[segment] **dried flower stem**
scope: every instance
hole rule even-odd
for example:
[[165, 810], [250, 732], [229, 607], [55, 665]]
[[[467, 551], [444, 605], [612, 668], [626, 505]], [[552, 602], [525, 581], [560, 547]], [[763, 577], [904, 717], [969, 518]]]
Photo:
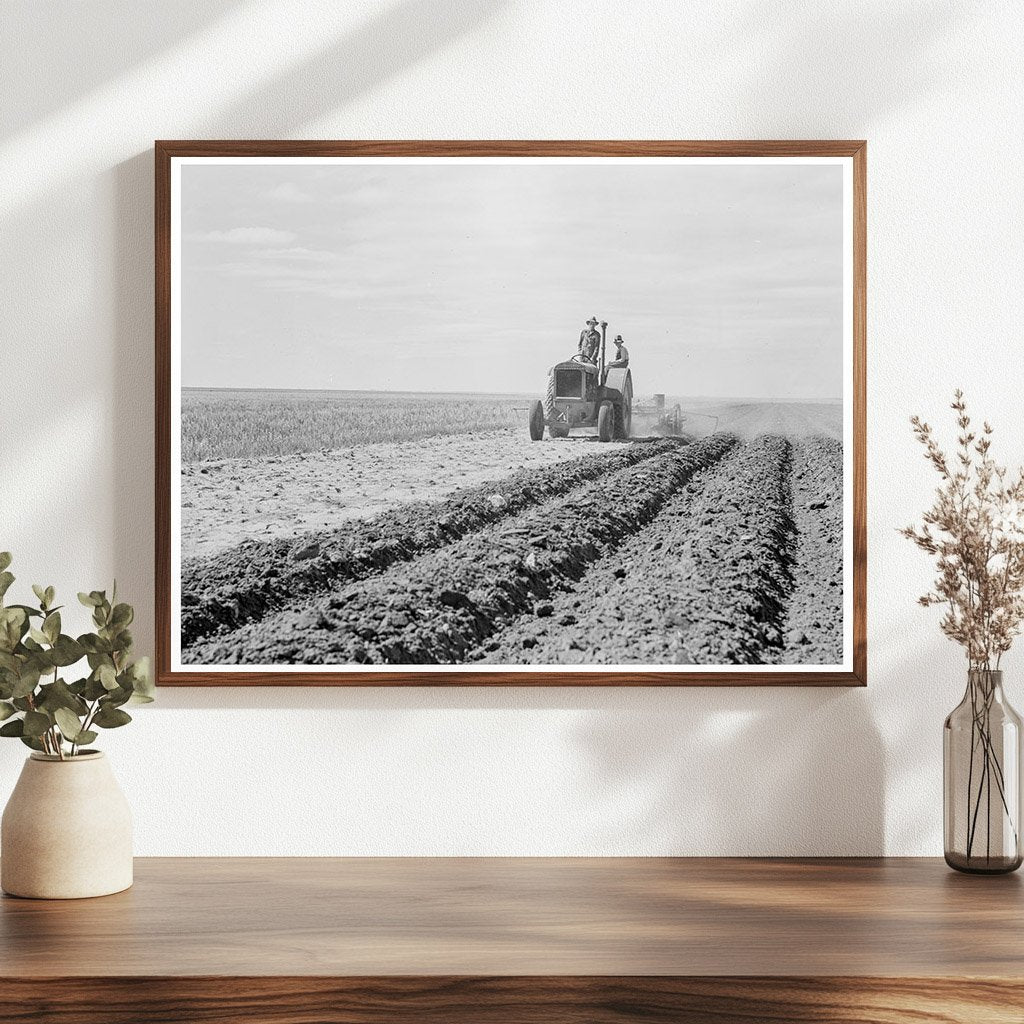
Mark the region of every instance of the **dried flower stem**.
[[[935, 441], [931, 426], [915, 415], [910, 421], [915, 435], [941, 479], [932, 507], [923, 514], [921, 526], [908, 526], [900, 532], [935, 559], [938, 575], [932, 589], [918, 599], [923, 606], [939, 605], [945, 609], [939, 625], [945, 635], [964, 647], [971, 676], [969, 688], [973, 716], [971, 762], [968, 773], [968, 816], [967, 853], [970, 857], [976, 841], [982, 799], [986, 805], [986, 859], [990, 853], [992, 786], [994, 781], [1002, 807], [1016, 836], [1016, 826], [1007, 803], [1000, 754], [994, 747], [990, 719], [995, 692], [991, 673], [999, 669], [1002, 655], [1009, 650], [1024, 621], [1024, 469], [1008, 483], [1007, 468], [996, 464], [990, 455], [992, 427], [984, 422], [980, 435], [973, 428], [961, 390], [957, 389], [952, 405], [959, 431], [955, 451], [948, 456]], [[981, 763], [975, 773], [974, 758], [980, 747]]]

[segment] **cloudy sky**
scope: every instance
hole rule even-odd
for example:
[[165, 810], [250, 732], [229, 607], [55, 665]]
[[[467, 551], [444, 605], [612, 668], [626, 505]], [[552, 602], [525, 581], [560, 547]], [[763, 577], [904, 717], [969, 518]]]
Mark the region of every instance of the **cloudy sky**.
[[549, 365], [573, 353], [582, 323], [593, 314], [627, 339], [636, 392], [827, 401], [842, 395], [842, 171], [837, 165], [678, 165], [545, 164], [307, 165], [185, 165], [182, 169], [182, 378], [184, 386], [318, 388], [431, 391], [541, 392]]

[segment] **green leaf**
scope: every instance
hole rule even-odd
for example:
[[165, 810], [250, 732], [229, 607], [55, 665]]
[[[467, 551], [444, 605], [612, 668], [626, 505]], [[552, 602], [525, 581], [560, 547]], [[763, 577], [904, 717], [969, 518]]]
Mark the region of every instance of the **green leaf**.
[[0, 648], [11, 653], [20, 641], [27, 629], [28, 617], [23, 609], [16, 607], [11, 607], [4, 609], [0, 609]]
[[4, 596], [11, 585], [14, 582], [15, 578], [12, 574], [6, 571], [0, 571], [0, 599]]
[[29, 635], [36, 644], [42, 645], [46, 645], [50, 643], [49, 638], [41, 630], [31, 626], [29, 630]]
[[24, 698], [30, 696], [35, 690], [38, 685], [40, 677], [40, 671], [37, 666], [27, 665], [23, 667], [18, 681], [13, 688], [11, 696], [14, 698]]
[[44, 595], [46, 607], [52, 609], [52, 606], [55, 599], [55, 588], [52, 586], [47, 586]]
[[96, 731], [89, 730], [81, 731], [75, 741], [79, 746], [93, 742], [97, 738], [98, 734]]
[[116, 673], [112, 665], [102, 663], [96, 672], [97, 677], [105, 689], [109, 691], [117, 689], [119, 685], [117, 680]]
[[0, 551], [0, 571], [6, 570], [10, 565], [12, 561], [12, 556], [10, 552], [6, 551]]
[[[116, 728], [127, 724], [132, 721], [131, 716], [120, 708], [111, 706], [104, 704], [97, 713], [93, 719], [93, 723], [100, 728], [109, 729]], [[2, 727], [0, 727], [0, 734], [2, 734]]]
[[72, 742], [78, 742], [80, 733], [83, 731], [82, 726], [82, 722], [76, 714], [67, 708], [61, 707], [54, 712], [54, 716], [56, 723], [64, 737]]
[[124, 603], [119, 603], [113, 607], [110, 619], [110, 625], [115, 628], [121, 629], [131, 624], [134, 617], [134, 612], [131, 605]]
[[110, 645], [104, 639], [93, 633], [81, 634], [77, 639], [78, 642], [88, 654], [105, 653], [110, 653]]
[[39, 585], [33, 583], [31, 589], [39, 601], [41, 606], [45, 608], [47, 604], [46, 599], [46, 589]]
[[105, 665], [114, 671], [114, 663], [111, 655], [106, 653], [100, 653], [96, 654], [87, 654], [87, 661], [95, 676], [101, 667]]
[[126, 685], [122, 685], [115, 689], [106, 693], [105, 697], [102, 702], [106, 706], [119, 707], [129, 702], [134, 692], [131, 686], [130, 681], [126, 681]]
[[24, 735], [24, 721], [19, 718], [7, 722], [0, 727], [0, 737], [20, 737]]
[[94, 701], [105, 696], [108, 692], [97, 677], [91, 674], [86, 681], [82, 696], [88, 701]]
[[94, 607], [99, 603], [97, 594], [94, 592], [87, 594], [78, 591], [78, 599], [80, 603], [87, 607]]
[[35, 607], [18, 604], [13, 604], [6, 606], [10, 609], [13, 608], [17, 608], [23, 611], [27, 617], [34, 617], [43, 618], [44, 616], [42, 612]]
[[61, 618], [59, 612], [53, 611], [44, 619], [41, 629], [50, 643], [55, 643], [61, 632]]
[[52, 723], [49, 715], [36, 711], [30, 711], [25, 714], [23, 726], [24, 735], [31, 737], [40, 737], [48, 731]]
[[79, 717], [83, 717], [88, 711], [88, 706], [68, 685], [62, 678], [40, 687], [40, 693], [36, 703], [37, 709], [54, 712], [59, 708], [67, 709]]
[[149, 657], [141, 657], [128, 668], [127, 672], [131, 679], [133, 691], [132, 704], [150, 703], [154, 700], [156, 688], [152, 679], [150, 661]]
[[56, 640], [52, 653], [53, 663], [57, 666], [66, 667], [74, 664], [83, 658], [87, 652], [73, 638], [67, 635], [61, 634]]
[[0, 611], [0, 619], [7, 623], [20, 627], [27, 620], [28, 616], [26, 609], [23, 606], [13, 605], [1, 610]]
[[[20, 736], [21, 742], [35, 751], [46, 752], [46, 749], [38, 738], [23, 736]], [[2, 734], [2, 729], [0, 729], [0, 734]]]
[[0, 701], [0, 721], [3, 721], [9, 718], [17, 712], [17, 710], [9, 701]]
[[91, 669], [95, 672], [103, 665], [106, 664], [113, 668], [113, 662], [112, 657], [108, 654], [104, 653], [102, 654], [87, 654], [87, 661]]

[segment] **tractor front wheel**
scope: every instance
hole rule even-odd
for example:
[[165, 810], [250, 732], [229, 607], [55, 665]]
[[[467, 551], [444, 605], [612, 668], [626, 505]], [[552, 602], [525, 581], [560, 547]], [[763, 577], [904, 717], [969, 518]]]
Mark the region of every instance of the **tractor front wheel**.
[[610, 401], [606, 401], [601, 404], [599, 411], [597, 423], [599, 440], [603, 442], [607, 442], [611, 440], [614, 432], [615, 414], [615, 410], [613, 405]]
[[544, 422], [544, 411], [543, 406], [540, 400], [535, 400], [530, 407], [529, 422], [529, 433], [532, 441], [540, 441], [543, 437], [545, 423]]

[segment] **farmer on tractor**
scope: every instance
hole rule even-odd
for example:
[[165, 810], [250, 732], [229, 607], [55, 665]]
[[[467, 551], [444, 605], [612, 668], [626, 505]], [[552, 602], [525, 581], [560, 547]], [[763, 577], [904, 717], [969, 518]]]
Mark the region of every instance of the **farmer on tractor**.
[[597, 329], [598, 320], [592, 317], [587, 323], [587, 327], [581, 331], [578, 346], [579, 355], [585, 362], [596, 365], [598, 352], [600, 347], [601, 337]]
[[625, 368], [629, 366], [629, 353], [620, 334], [615, 336], [614, 343], [616, 347], [615, 359], [607, 364], [608, 369], [618, 367]]

